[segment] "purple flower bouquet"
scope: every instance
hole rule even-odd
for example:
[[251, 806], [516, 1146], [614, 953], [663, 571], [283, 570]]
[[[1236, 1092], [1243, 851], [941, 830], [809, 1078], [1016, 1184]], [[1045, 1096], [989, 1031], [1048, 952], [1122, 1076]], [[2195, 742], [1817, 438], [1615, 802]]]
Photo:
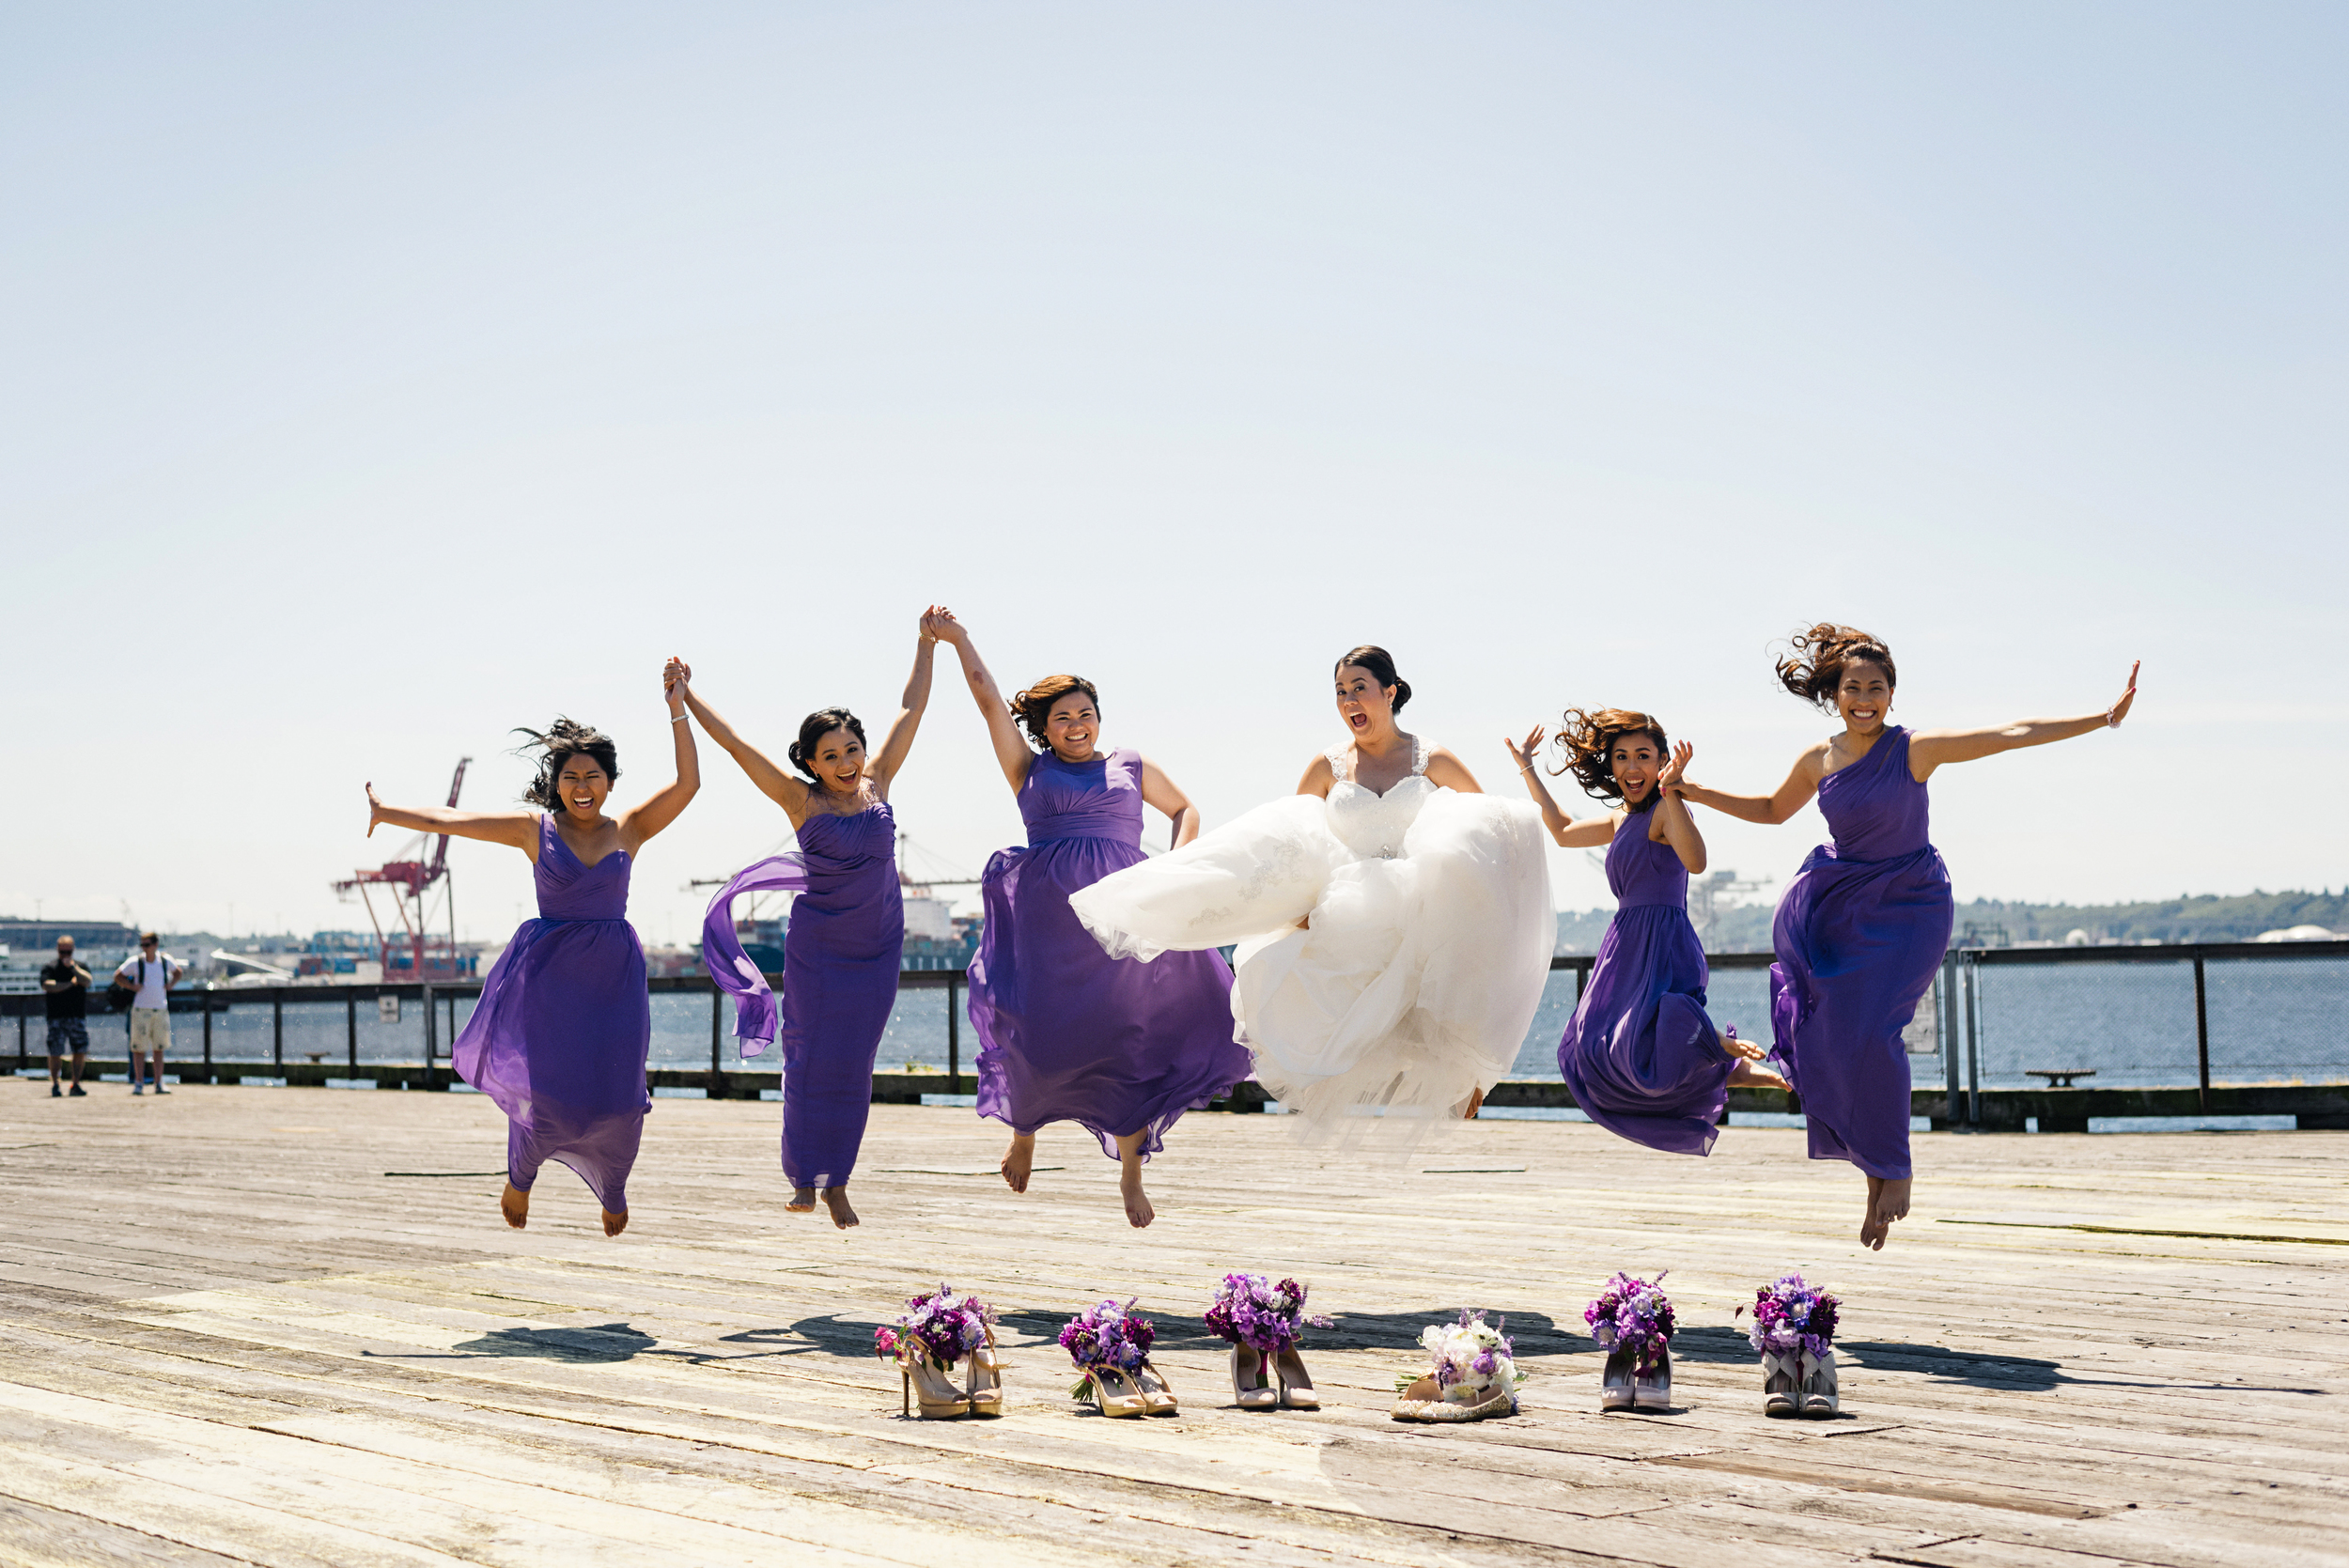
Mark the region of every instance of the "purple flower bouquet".
[[1104, 1368], [1129, 1375], [1145, 1362], [1156, 1334], [1153, 1323], [1133, 1313], [1133, 1299], [1121, 1305], [1113, 1299], [1105, 1299], [1070, 1318], [1058, 1339], [1082, 1374], [1071, 1390], [1072, 1399], [1091, 1399], [1096, 1370]]
[[957, 1296], [943, 1282], [934, 1294], [909, 1298], [907, 1309], [894, 1325], [876, 1328], [876, 1354], [885, 1358], [920, 1358], [942, 1368], [954, 1366], [972, 1350], [988, 1343], [989, 1330], [996, 1318], [995, 1310], [973, 1296]]
[[1660, 1288], [1662, 1274], [1653, 1282], [1619, 1272], [1608, 1281], [1600, 1295], [1587, 1306], [1584, 1316], [1595, 1341], [1608, 1351], [1627, 1350], [1635, 1356], [1638, 1373], [1651, 1373], [1664, 1355], [1676, 1327], [1672, 1305]]
[[1206, 1328], [1230, 1343], [1249, 1346], [1268, 1358], [1297, 1345], [1304, 1327], [1330, 1327], [1332, 1322], [1328, 1317], [1305, 1314], [1304, 1306], [1309, 1288], [1288, 1278], [1272, 1284], [1264, 1275], [1237, 1273], [1226, 1275], [1215, 1300], [1204, 1316]]
[[1753, 1322], [1749, 1331], [1750, 1342], [1757, 1350], [1781, 1355], [1798, 1352], [1818, 1359], [1826, 1358], [1836, 1331], [1840, 1301], [1834, 1296], [1808, 1285], [1799, 1273], [1790, 1273], [1767, 1286], [1757, 1288]]

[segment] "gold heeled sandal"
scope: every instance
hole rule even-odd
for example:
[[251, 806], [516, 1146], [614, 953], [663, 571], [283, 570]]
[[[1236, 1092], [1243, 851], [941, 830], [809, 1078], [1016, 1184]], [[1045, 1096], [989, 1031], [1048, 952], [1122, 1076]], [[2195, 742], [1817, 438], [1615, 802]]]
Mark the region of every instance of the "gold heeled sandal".
[[1164, 1375], [1152, 1362], [1145, 1358], [1136, 1370], [1133, 1379], [1144, 1402], [1145, 1413], [1152, 1416], [1179, 1414], [1179, 1400]]
[[995, 1417], [1001, 1415], [1003, 1403], [1003, 1364], [998, 1356], [992, 1328], [988, 1327], [984, 1344], [973, 1348], [968, 1353], [969, 1366], [967, 1398], [970, 1413], [974, 1416]]

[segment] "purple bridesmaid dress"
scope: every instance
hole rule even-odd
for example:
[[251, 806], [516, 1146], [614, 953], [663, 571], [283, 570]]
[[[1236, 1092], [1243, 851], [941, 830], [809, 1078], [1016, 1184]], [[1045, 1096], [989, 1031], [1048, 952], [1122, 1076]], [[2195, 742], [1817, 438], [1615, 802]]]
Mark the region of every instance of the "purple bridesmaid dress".
[[580, 861], [548, 816], [542, 816], [534, 877], [540, 913], [521, 925], [486, 977], [478, 1004], [452, 1047], [452, 1063], [460, 1079], [488, 1094], [509, 1118], [507, 1179], [518, 1190], [530, 1191], [542, 1162], [552, 1158], [580, 1173], [607, 1212], [626, 1213], [626, 1181], [637, 1155], [648, 1099], [646, 1074], [650, 1028], [646, 966], [639, 939], [625, 917], [631, 865], [628, 852], [613, 851], [590, 867]]
[[1823, 779], [1817, 800], [1834, 840], [1812, 850], [1781, 898], [1773, 925], [1777, 961], [1771, 968], [1773, 1055], [1785, 1065], [1807, 1120], [1811, 1158], [1847, 1159], [1871, 1175], [1889, 1180], [1909, 1178], [1910, 1075], [1901, 1033], [1931, 985], [1952, 930], [1953, 900], [1945, 866], [1927, 838], [1928, 790], [1909, 773], [1909, 730], [1892, 725], [1864, 757]]
[[902, 959], [905, 920], [894, 855], [896, 825], [885, 800], [851, 815], [813, 811], [797, 831], [798, 850], [756, 863], [739, 874], [713, 898], [704, 925], [704, 960], [716, 985], [738, 998], [737, 1032], [743, 1058], [757, 1057], [778, 1033], [778, 1001], [739, 943], [730, 911], [737, 894], [762, 891], [795, 892], [785, 943], [786, 964], [780, 1008], [784, 1109], [781, 1159], [785, 1176], [796, 1188], [832, 1188], [848, 1183], [867, 1124], [876, 1055], [894, 1004]]
[[1672, 846], [1648, 839], [1653, 815], [1639, 813], [1621, 823], [1606, 855], [1607, 875], [1620, 906], [1601, 943], [1590, 978], [1559, 1047], [1559, 1068], [1579, 1109], [1610, 1132], [1662, 1152], [1709, 1155], [1726, 1102], [1728, 1076], [1734, 1064], [1705, 1010], [1708, 966], [1686, 911], [1688, 874]]
[[977, 1063], [977, 1110], [1026, 1134], [1059, 1119], [1079, 1122], [1097, 1138], [1106, 1155], [1116, 1158], [1114, 1139], [1142, 1131], [1143, 1157], [1161, 1149], [1163, 1133], [1188, 1110], [1201, 1108], [1249, 1075], [1252, 1058], [1235, 1040], [1230, 969], [1216, 952], [1169, 952], [1150, 963], [1109, 957], [1068, 906], [1071, 893], [1143, 859], [1141, 754], [1121, 749], [1076, 765], [1048, 751], [1036, 757], [1017, 797], [1030, 843], [995, 853], [983, 873], [985, 922], [979, 955], [970, 967], [969, 1016], [980, 1042]]

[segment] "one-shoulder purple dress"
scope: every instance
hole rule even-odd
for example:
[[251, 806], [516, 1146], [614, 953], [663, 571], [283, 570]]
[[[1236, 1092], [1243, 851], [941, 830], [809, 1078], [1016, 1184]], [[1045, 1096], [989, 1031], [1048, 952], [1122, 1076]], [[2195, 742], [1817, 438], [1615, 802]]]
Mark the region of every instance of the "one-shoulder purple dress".
[[1662, 1152], [1709, 1155], [1726, 1102], [1728, 1076], [1734, 1064], [1705, 1010], [1708, 966], [1686, 911], [1688, 874], [1672, 846], [1649, 840], [1653, 816], [1638, 813], [1620, 824], [1606, 856], [1607, 878], [1620, 904], [1600, 946], [1586, 987], [1561, 1041], [1558, 1066], [1579, 1108], [1608, 1130]]
[[737, 875], [710, 903], [704, 928], [704, 961], [716, 985], [738, 998], [737, 1033], [744, 1059], [758, 1056], [778, 1033], [778, 1000], [739, 944], [730, 911], [737, 894], [765, 891], [792, 891], [780, 1016], [784, 1101], [781, 1167], [794, 1188], [832, 1188], [848, 1184], [867, 1123], [876, 1054], [894, 1008], [902, 959], [905, 919], [895, 862], [895, 824], [885, 800], [851, 815], [813, 811], [797, 831], [797, 850], [758, 862]]
[[1812, 851], [1781, 897], [1773, 926], [1777, 961], [1771, 969], [1774, 1051], [1802, 1101], [1812, 1158], [1849, 1160], [1873, 1176], [1890, 1180], [1909, 1178], [1910, 1075], [1901, 1033], [1933, 982], [1952, 932], [1954, 904], [1945, 866], [1928, 839], [1928, 791], [1909, 771], [1909, 730], [1892, 725], [1863, 758], [1822, 779], [1817, 800], [1834, 839]]
[[1030, 843], [996, 852], [982, 874], [985, 923], [979, 953], [970, 968], [969, 1017], [978, 1036], [977, 1110], [1027, 1134], [1052, 1121], [1078, 1121], [1097, 1138], [1106, 1156], [1116, 1157], [1115, 1138], [1144, 1131], [1143, 1157], [1160, 1149], [1164, 1133], [1187, 1110], [1202, 1108], [1249, 1074], [1252, 1058], [1235, 1039], [1230, 969], [1214, 951], [1167, 953], [1149, 963], [1108, 956], [1068, 906], [1071, 893], [1146, 858], [1140, 846], [1143, 821], [1141, 754], [1119, 749], [1081, 764], [1067, 764], [1049, 751], [1037, 755], [1017, 797]]
[[542, 817], [534, 877], [540, 913], [521, 925], [486, 977], [478, 1004], [452, 1047], [452, 1063], [460, 1079], [489, 1095], [509, 1118], [507, 1180], [519, 1190], [529, 1191], [543, 1162], [551, 1158], [579, 1172], [607, 1212], [627, 1212], [626, 1182], [638, 1153], [645, 1116], [649, 1108], [646, 1074], [650, 1025], [645, 958], [636, 933], [625, 917], [631, 865], [628, 852], [613, 851], [589, 867], [570, 848], [549, 815]]

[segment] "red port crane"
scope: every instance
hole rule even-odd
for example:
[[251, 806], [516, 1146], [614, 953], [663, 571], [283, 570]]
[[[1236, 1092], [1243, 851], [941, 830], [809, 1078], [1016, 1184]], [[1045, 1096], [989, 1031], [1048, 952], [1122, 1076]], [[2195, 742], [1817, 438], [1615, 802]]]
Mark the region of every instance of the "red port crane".
[[[452, 884], [446, 863], [449, 834], [423, 834], [406, 847], [412, 858], [391, 861], [377, 868], [357, 870], [351, 878], [332, 883], [333, 891], [347, 898], [352, 890], [358, 890], [377, 935], [384, 981], [443, 981], [462, 979], [456, 946]], [[436, 943], [428, 931], [427, 898], [433, 886], [440, 886], [448, 924], [445, 943]], [[373, 904], [370, 888], [386, 888], [400, 928], [388, 937]], [[470, 757], [461, 757], [457, 765], [446, 801], [449, 808], [457, 806]], [[405, 950], [409, 971], [395, 974], [395, 941]], [[428, 839], [432, 841], [428, 862], [425, 858]]]

